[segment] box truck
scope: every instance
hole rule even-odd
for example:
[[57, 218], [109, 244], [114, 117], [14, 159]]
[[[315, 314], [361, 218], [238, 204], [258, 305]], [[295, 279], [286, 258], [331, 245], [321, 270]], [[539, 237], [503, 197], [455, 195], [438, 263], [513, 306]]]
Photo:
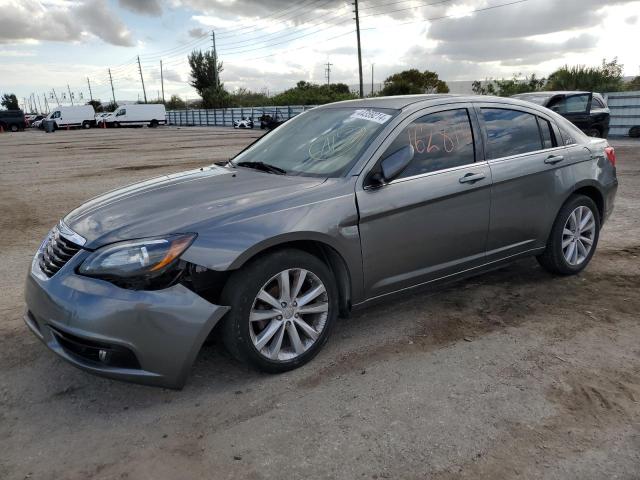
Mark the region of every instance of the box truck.
[[166, 115], [165, 106], [161, 104], [130, 104], [121, 106], [113, 112], [99, 120], [100, 123], [105, 122], [107, 127], [134, 126], [142, 126], [147, 125], [150, 127], [155, 127], [166, 124]]
[[95, 112], [93, 106], [89, 105], [83, 105], [81, 106], [60, 106], [53, 110], [48, 116], [46, 120], [53, 122], [54, 129], [73, 127], [80, 127], [88, 129], [96, 125], [95, 118]]

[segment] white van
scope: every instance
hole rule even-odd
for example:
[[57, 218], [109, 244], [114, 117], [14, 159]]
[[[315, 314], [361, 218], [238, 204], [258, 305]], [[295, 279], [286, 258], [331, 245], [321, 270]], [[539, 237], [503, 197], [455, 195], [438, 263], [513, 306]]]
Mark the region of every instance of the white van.
[[164, 104], [128, 104], [120, 107], [107, 116], [102, 118], [99, 122], [106, 122], [107, 127], [134, 126], [140, 126], [147, 125], [150, 127], [155, 127], [166, 124], [166, 113]]
[[94, 108], [90, 105], [83, 105], [81, 106], [60, 106], [58, 107], [48, 115], [47, 120], [52, 120], [54, 123], [54, 128], [81, 127], [87, 129], [96, 125]]

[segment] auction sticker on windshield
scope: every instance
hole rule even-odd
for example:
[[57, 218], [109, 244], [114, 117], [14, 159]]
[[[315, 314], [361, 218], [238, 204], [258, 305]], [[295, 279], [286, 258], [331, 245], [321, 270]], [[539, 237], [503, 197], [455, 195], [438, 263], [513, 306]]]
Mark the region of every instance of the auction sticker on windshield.
[[382, 124], [386, 123], [391, 117], [391, 115], [367, 109], [359, 109], [354, 112], [351, 116], [351, 118], [367, 120]]

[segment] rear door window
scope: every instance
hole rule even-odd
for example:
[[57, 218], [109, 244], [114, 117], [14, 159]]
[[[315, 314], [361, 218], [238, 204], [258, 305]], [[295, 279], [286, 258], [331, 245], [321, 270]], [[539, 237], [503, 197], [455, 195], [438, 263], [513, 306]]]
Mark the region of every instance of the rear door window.
[[481, 111], [487, 134], [487, 159], [494, 159], [527, 153], [543, 149], [543, 144], [536, 116], [526, 112], [511, 109], [493, 108], [482, 108]]
[[383, 159], [409, 144], [414, 148], [414, 157], [412, 161], [398, 178], [405, 178], [422, 174], [474, 163], [475, 159], [475, 152], [473, 134], [468, 112], [465, 108], [428, 114], [415, 120], [405, 127], [381, 157]]

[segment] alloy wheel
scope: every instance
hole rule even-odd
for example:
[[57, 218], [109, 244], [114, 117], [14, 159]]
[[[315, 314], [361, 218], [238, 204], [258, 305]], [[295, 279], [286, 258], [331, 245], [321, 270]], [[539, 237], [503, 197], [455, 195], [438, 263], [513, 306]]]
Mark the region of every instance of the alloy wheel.
[[259, 291], [254, 300], [249, 316], [249, 326], [251, 339], [256, 350], [264, 357], [272, 361], [286, 361], [291, 360], [305, 353], [320, 337], [327, 322], [329, 307], [328, 291], [322, 281], [311, 271], [299, 268], [294, 268], [282, 271], [267, 281]]
[[569, 216], [565, 224], [562, 235], [562, 249], [564, 257], [568, 264], [574, 266], [580, 265], [588, 258], [594, 243], [596, 225], [594, 215], [590, 208], [585, 206], [577, 206]]

